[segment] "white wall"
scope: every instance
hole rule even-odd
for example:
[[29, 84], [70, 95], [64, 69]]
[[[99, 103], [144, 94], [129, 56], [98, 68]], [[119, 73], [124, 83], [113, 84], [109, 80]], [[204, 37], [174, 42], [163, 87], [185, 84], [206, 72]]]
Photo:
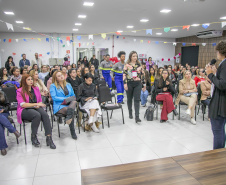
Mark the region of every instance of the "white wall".
[[[73, 36], [69, 34], [47, 34], [56, 37], [61, 37], [64, 41], [65, 47], [62, 47], [62, 44], [56, 40], [48, 39], [51, 41], [46, 43], [46, 37], [33, 33], [0, 33], [0, 40], [1, 38], [0, 47], [0, 58], [1, 66], [3, 66], [8, 56], [12, 56], [12, 52], [17, 54], [13, 57], [15, 62], [17, 66], [23, 52], [27, 55], [27, 59], [32, 60], [35, 52], [42, 54], [44, 63], [48, 64], [48, 59], [52, 57], [55, 58], [63, 58], [66, 54], [66, 50], [70, 50], [71, 64], [73, 59], [72, 49], [73, 45], [68, 46], [66, 43], [66, 36]], [[130, 51], [134, 50], [138, 52], [138, 54], [147, 54], [147, 57], [151, 56], [155, 60], [158, 58], [169, 58], [175, 56], [175, 47], [171, 44], [167, 43], [167, 44], [162, 43], [156, 44], [155, 41], [174, 42], [176, 39], [162, 38], [139, 37], [129, 36], [120, 36], [118, 39], [116, 35], [114, 38], [114, 56], [117, 56], [117, 53], [122, 50], [126, 52], [128, 57]], [[82, 39], [79, 41], [75, 35], [74, 40], [75, 44], [74, 49], [75, 64], [77, 59], [76, 54], [76, 48], [79, 48], [78, 42], [82, 43], [80, 48], [89, 48], [93, 47], [91, 42], [95, 42], [95, 48], [109, 48], [109, 53], [112, 57], [112, 43], [113, 37], [107, 35], [107, 39], [105, 40], [99, 36], [94, 36], [94, 40], [88, 40], [88, 36], [82, 36]], [[27, 39], [27, 43], [23, 41], [24, 38], [40, 38], [43, 40], [41, 42], [36, 39]], [[13, 39], [11, 43], [8, 42], [9, 39]], [[19, 39], [19, 42], [16, 42], [15, 39]], [[152, 43], [148, 44], [149, 39]], [[3, 39], [6, 39], [6, 42], [3, 42]], [[143, 43], [140, 43], [140, 40], [143, 40]], [[50, 55], [47, 55], [47, 52], [50, 52]], [[108, 41], [108, 36], [110, 38]], [[133, 40], [136, 39], [136, 42]], [[125, 37], [125, 39], [122, 38]], [[89, 45], [86, 44], [89, 43]]]

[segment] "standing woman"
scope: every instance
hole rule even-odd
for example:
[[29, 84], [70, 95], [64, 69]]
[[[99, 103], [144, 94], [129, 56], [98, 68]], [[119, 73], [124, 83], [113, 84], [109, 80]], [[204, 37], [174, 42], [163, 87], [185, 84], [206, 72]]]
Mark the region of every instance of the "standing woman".
[[85, 55], [81, 63], [82, 64], [84, 64], [84, 67], [89, 67], [89, 63], [86, 56]]
[[[69, 125], [70, 129], [71, 135], [73, 139], [77, 139], [77, 136], [75, 132], [74, 123], [74, 117], [75, 109], [77, 104], [75, 100], [75, 93], [74, 92], [72, 86], [68, 83], [66, 81], [62, 72], [60, 71], [55, 71], [52, 77], [52, 82], [53, 82], [50, 87], [50, 91], [51, 97], [53, 101], [53, 108], [54, 114], [59, 113], [65, 115], [66, 115], [66, 123]], [[64, 103], [65, 101], [65, 99], [69, 98], [69, 97], [74, 97], [74, 100], [71, 98], [72, 99], [68, 104]]]
[[136, 51], [132, 51], [129, 55], [129, 58], [125, 66], [124, 67], [124, 72], [126, 76], [125, 80], [124, 81], [124, 89], [126, 90], [127, 94], [127, 102], [129, 113], [129, 118], [132, 119], [133, 119], [132, 110], [132, 101], [134, 98], [135, 117], [135, 119], [136, 123], [141, 121], [139, 117], [140, 102], [140, 98], [141, 94], [142, 84], [145, 84], [144, 80], [144, 76], [140, 62], [138, 60], [137, 53]]
[[13, 57], [11, 56], [9, 56], [5, 64], [5, 68], [6, 68], [9, 74], [10, 74], [11, 69], [15, 66], [15, 63], [13, 61]]
[[93, 77], [93, 82], [91, 83], [95, 83], [93, 84], [97, 85], [97, 83], [99, 76], [97, 71], [96, 73], [95, 66], [92, 64], [91, 63], [89, 70], [90, 68], [90, 73]]
[[45, 110], [43, 109], [46, 105], [42, 103], [42, 100], [40, 92], [38, 88], [33, 86], [33, 80], [31, 76], [27, 74], [22, 75], [21, 86], [17, 91], [17, 100], [18, 104], [17, 113], [17, 117], [18, 123], [22, 124], [22, 120], [26, 120], [31, 121], [31, 140], [33, 146], [38, 147], [40, 144], [37, 137], [37, 133], [41, 120], [45, 128], [46, 143], [48, 147], [49, 145], [51, 149], [56, 149], [56, 147], [52, 140], [52, 130], [49, 117]]

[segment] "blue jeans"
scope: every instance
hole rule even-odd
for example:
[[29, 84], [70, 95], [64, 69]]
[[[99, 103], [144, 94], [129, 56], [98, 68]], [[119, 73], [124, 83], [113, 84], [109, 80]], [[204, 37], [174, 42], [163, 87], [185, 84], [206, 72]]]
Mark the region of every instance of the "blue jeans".
[[5, 133], [5, 128], [7, 128], [10, 133], [14, 133], [16, 130], [12, 125], [8, 119], [9, 113], [0, 113], [0, 150], [2, 150], [8, 147], [7, 142], [6, 144]]
[[141, 101], [141, 105], [145, 105], [147, 103], [147, 99], [149, 94], [147, 90], [143, 91], [142, 89], [141, 91], [141, 96], [140, 97]]
[[214, 140], [213, 149], [215, 149], [224, 148], [225, 146], [225, 128], [226, 118], [224, 117], [218, 116], [216, 119], [212, 119], [211, 117], [211, 121], [212, 131], [214, 136]]

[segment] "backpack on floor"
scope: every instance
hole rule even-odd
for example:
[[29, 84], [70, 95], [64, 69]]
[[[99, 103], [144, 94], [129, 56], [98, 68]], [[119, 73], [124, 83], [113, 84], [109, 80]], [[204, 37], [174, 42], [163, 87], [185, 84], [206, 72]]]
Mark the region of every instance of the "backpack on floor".
[[153, 121], [154, 116], [155, 106], [156, 105], [152, 104], [149, 106], [148, 107], [146, 110], [145, 115], [144, 113], [144, 118], [146, 118], [148, 122], [149, 121]]

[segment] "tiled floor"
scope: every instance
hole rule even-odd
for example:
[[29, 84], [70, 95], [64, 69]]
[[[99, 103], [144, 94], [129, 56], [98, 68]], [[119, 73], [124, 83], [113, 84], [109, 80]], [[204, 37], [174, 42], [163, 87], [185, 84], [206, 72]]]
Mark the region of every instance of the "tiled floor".
[[93, 168], [148, 160], [198, 152], [204, 151], [212, 149], [212, 134], [210, 124], [206, 117], [203, 122], [201, 112], [197, 117], [197, 125], [192, 125], [189, 120], [188, 116], [184, 114], [186, 106], [181, 108], [181, 121], [176, 118], [172, 121], [172, 115], [169, 115], [169, 121], [166, 123], [161, 123], [157, 120], [147, 122], [143, 118], [146, 108], [141, 107], [141, 112], [140, 117], [143, 123], [137, 124], [128, 118], [127, 104], [123, 105], [125, 120], [125, 125], [122, 124], [121, 111], [114, 111], [112, 120], [110, 122], [111, 126], [109, 129], [106, 124], [106, 114], [104, 111], [104, 116], [105, 130], [101, 129], [99, 134], [91, 132], [81, 132], [78, 136], [78, 141], [71, 139], [68, 126], [60, 125], [61, 133], [61, 138], [58, 137], [56, 123], [53, 130], [53, 136], [57, 149], [53, 151], [47, 147], [45, 141], [44, 132], [39, 131], [39, 141], [42, 143], [40, 148], [33, 147], [30, 142], [30, 125], [26, 125], [28, 144], [25, 146], [23, 135], [20, 139], [20, 145], [16, 144], [15, 136], [11, 134], [7, 138], [7, 142], [9, 146], [7, 157], [0, 156], [0, 185], [48, 185], [52, 184], [57, 185], [62, 185], [81, 184], [81, 169]]

